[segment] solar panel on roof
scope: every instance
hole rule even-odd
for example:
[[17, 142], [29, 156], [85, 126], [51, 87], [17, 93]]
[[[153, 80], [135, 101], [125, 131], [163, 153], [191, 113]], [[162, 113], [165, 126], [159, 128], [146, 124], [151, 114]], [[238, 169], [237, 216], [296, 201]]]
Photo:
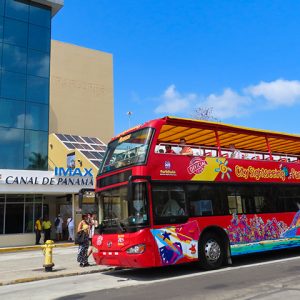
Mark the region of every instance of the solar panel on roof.
[[84, 154], [87, 158], [91, 159], [95, 159], [96, 157], [91, 153], [93, 152], [87, 151], [81, 151], [83, 155]]
[[95, 143], [88, 137], [82, 137], [87, 143], [91, 144]]
[[77, 149], [85, 149], [83, 145], [83, 144], [76, 143], [72, 143], [73, 146]]
[[62, 141], [68, 141], [68, 139], [62, 134], [56, 134], [57, 137]]
[[102, 159], [103, 158], [103, 154], [102, 156], [99, 152], [92, 152], [94, 156], [98, 159]]
[[70, 149], [75, 149], [74, 145], [72, 143], [64, 142], [64, 145], [68, 147]]
[[92, 141], [96, 144], [102, 144], [101, 141], [96, 138], [91, 138]]
[[68, 141], [72, 142], [76, 142], [76, 140], [70, 135], [65, 134], [64, 136], [68, 139]]
[[91, 148], [88, 144], [82, 144], [83, 148], [88, 150], [92, 150], [92, 146]]
[[73, 136], [75, 135], [71, 136], [78, 142], [80, 143], [84, 143], [85, 141], [79, 136]]
[[56, 134], [57, 138], [70, 150], [78, 149], [85, 157], [87, 159], [91, 162], [96, 166], [99, 167], [101, 163], [104, 156], [104, 152], [105, 152], [107, 147], [106, 146], [102, 141], [97, 138], [91, 137], [83, 137], [74, 135], [66, 134]]
[[94, 148], [96, 150], [102, 150], [102, 147], [98, 145], [91, 145], [93, 149]]

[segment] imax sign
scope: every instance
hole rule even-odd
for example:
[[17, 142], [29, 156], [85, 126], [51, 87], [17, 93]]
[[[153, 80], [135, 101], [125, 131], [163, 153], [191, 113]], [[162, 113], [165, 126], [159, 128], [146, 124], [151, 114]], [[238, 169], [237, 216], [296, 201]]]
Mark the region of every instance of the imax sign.
[[82, 170], [79, 168], [73, 168], [75, 169], [69, 168], [55, 167], [55, 176], [75, 176], [84, 177], [89, 176], [93, 177], [92, 170], [92, 168], [89, 169], [85, 168]]

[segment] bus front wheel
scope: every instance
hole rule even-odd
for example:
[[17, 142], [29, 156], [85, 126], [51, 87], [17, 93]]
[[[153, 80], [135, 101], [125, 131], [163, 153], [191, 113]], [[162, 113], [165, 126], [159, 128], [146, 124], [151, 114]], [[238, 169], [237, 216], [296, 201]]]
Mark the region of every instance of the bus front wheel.
[[220, 268], [223, 264], [225, 256], [225, 251], [224, 242], [221, 237], [217, 234], [213, 232], [209, 232], [204, 234], [204, 236], [200, 239], [199, 244], [199, 262], [201, 266], [202, 267], [207, 270], [211, 270]]

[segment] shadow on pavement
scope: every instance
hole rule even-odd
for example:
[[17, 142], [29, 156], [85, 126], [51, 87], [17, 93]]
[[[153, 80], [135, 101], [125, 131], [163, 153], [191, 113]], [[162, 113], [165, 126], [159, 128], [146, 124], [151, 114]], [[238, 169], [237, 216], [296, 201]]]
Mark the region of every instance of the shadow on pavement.
[[[108, 276], [112, 276], [124, 278], [125, 279], [121, 281], [131, 280], [142, 281], [149, 281], [175, 277], [179, 276], [188, 275], [195, 273], [204, 272], [202, 273], [208, 272], [200, 268], [199, 263], [190, 263], [186, 264], [170, 266], [141, 269], [130, 269], [112, 270], [101, 273]], [[287, 249], [264, 253], [245, 255], [233, 258], [233, 264], [223, 268], [236, 268], [244, 265], [248, 265], [266, 262], [271, 262], [274, 260], [296, 257], [300, 255], [300, 248], [293, 249]]]

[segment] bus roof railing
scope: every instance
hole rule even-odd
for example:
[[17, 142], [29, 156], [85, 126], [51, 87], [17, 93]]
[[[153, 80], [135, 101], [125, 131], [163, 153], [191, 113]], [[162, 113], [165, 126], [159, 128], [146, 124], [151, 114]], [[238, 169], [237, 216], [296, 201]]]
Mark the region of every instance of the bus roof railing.
[[[271, 158], [268, 152], [253, 150], [255, 151], [249, 150], [239, 150], [241, 154], [240, 158], [245, 159], [273, 160], [274, 161], [285, 161], [287, 162], [300, 160], [300, 155], [288, 155], [287, 153], [273, 152]], [[219, 155], [218, 148], [214, 147], [202, 146], [190, 144], [186, 144], [186, 146], [191, 147], [193, 151], [194, 155], [192, 156], [202, 156], [225, 157], [230, 157], [233, 152], [231, 148], [221, 147], [221, 155]], [[168, 143], [159, 143], [156, 147], [155, 152], [158, 153], [165, 154], [164, 150], [167, 145], [171, 146], [175, 153], [175, 154], [179, 154], [181, 148], [180, 144]]]

